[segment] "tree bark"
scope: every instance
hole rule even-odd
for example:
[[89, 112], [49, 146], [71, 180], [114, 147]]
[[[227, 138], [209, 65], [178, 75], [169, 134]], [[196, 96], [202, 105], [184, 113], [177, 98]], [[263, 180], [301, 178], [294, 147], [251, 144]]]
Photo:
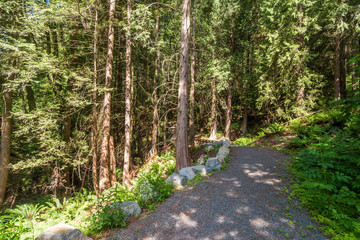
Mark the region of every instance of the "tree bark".
[[98, 134], [97, 123], [98, 119], [97, 102], [97, 51], [98, 53], [97, 46], [98, 37], [97, 35], [98, 13], [98, 2], [96, 2], [95, 5], [95, 15], [94, 38], [93, 50], [94, 54], [93, 65], [94, 70], [93, 79], [93, 91], [92, 98], [93, 106], [92, 113], [93, 117], [92, 136], [92, 171], [93, 186], [96, 194], [98, 195], [99, 193], [99, 187], [97, 169], [97, 165], [98, 157], [97, 152], [98, 148], [97, 144], [98, 138]]
[[232, 94], [231, 87], [231, 83], [229, 80], [228, 86], [229, 84], [228, 88], [227, 105], [226, 117], [225, 132], [225, 137], [228, 139], [230, 139], [231, 131], [232, 112]]
[[[210, 135], [209, 139], [211, 140], [215, 140], [217, 138], [216, 134], [217, 130], [217, 124], [216, 107], [216, 79], [217, 78], [213, 77], [212, 86], [212, 96], [211, 113], [211, 124]], [[213, 60], [215, 60], [215, 53], [213, 53]]]
[[340, 45], [341, 39], [339, 35], [336, 36], [335, 47], [335, 66], [334, 90], [334, 94], [335, 100], [339, 100], [341, 96], [340, 87], [341, 76], [341, 72], [340, 67], [341, 69], [340, 62], [340, 56], [341, 52], [340, 49]]
[[106, 90], [104, 95], [103, 110], [103, 120], [102, 133], [103, 133], [101, 146], [100, 165], [99, 191], [102, 192], [106, 189], [110, 187], [109, 170], [109, 147], [110, 127], [111, 105], [111, 90], [110, 92], [112, 77], [113, 51], [114, 41], [114, 17], [116, 1], [114, 0], [110, 0], [109, 15], [109, 26], [107, 56], [106, 68], [105, 83]]
[[346, 97], [346, 59], [345, 40], [346, 39], [342, 39], [340, 43], [340, 91], [341, 99], [345, 99]]
[[195, 145], [195, 116], [194, 112], [195, 104], [195, 63], [196, 53], [195, 49], [196, 49], [195, 37], [196, 31], [195, 33], [196, 27], [196, 0], [193, 0], [193, 4], [192, 31], [192, 41], [191, 62], [191, 77], [190, 98], [190, 110], [189, 131], [189, 136], [190, 146], [192, 149]]
[[[125, 83], [126, 81], [125, 92], [125, 143], [124, 156], [123, 179], [123, 183], [129, 185], [130, 183], [130, 174], [131, 148], [131, 138], [130, 131], [131, 125], [130, 127], [131, 117], [131, 34], [128, 28], [126, 35], [126, 78]], [[131, 22], [131, 0], [127, 0], [127, 25], [129, 29]]]
[[181, 37], [181, 47], [180, 62], [181, 66], [179, 83], [178, 100], [177, 128], [176, 131], [176, 162], [175, 171], [177, 172], [181, 169], [190, 165], [188, 154], [188, 144], [187, 129], [188, 119], [187, 115], [188, 93], [188, 78], [189, 56], [189, 47], [190, 13], [190, 0], [183, 0], [182, 18]]
[[0, 209], [4, 202], [5, 195], [6, 191], [7, 180], [8, 176], [10, 159], [11, 145], [11, 141], [12, 121], [11, 117], [12, 105], [12, 92], [10, 91], [3, 90], [3, 105], [2, 114], [1, 133], [0, 166]]
[[31, 86], [30, 87], [29, 82], [26, 86], [25, 91], [26, 89], [26, 95], [28, 102], [29, 112], [31, 112], [35, 110], [36, 108], [36, 104], [34, 96], [34, 93]]
[[110, 166], [110, 179], [111, 187], [114, 187], [116, 182], [116, 163], [115, 152], [114, 143], [114, 139], [111, 135], [110, 137], [109, 144], [109, 150], [110, 154], [109, 158]]
[[248, 110], [246, 105], [245, 104], [243, 115], [243, 121], [241, 125], [240, 129], [243, 135], [244, 133], [244, 136], [247, 132], [247, 128], [248, 116]]
[[157, 154], [157, 150], [156, 146], [157, 142], [158, 122], [158, 112], [157, 103], [158, 99], [157, 94], [157, 89], [156, 89], [159, 82], [158, 77], [159, 66], [160, 56], [159, 45], [158, 47], [159, 41], [159, 16], [156, 16], [155, 33], [156, 54], [154, 69], [155, 67], [154, 78], [154, 82], [153, 103], [153, 118], [152, 139], [152, 149], [151, 149], [153, 154]]

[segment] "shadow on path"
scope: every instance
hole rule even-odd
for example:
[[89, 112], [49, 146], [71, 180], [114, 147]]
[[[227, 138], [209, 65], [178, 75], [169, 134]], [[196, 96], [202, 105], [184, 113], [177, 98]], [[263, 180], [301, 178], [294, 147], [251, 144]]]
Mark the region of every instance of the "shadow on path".
[[298, 209], [294, 205], [289, 203], [286, 195], [281, 193], [280, 188], [286, 185], [281, 181], [281, 177], [287, 175], [281, 170], [282, 162], [288, 157], [280, 152], [258, 148], [238, 147], [232, 147], [230, 155], [231, 160], [227, 169], [202, 180], [198, 185], [181, 191], [174, 194], [150, 214], [140, 217], [136, 222], [132, 223], [125, 229], [119, 229], [112, 232], [110, 239], [218, 239], [308, 239], [315, 240], [327, 239], [321, 231], [312, 229], [314, 227], [318, 228], [317, 224], [312, 221], [305, 210]]

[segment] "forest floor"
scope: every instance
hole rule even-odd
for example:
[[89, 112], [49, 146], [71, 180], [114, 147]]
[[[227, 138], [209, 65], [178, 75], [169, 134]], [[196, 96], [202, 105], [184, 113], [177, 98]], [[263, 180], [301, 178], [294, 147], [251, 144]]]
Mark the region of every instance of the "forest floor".
[[184, 189], [175, 193], [166, 201], [160, 205], [152, 212], [142, 214], [136, 218], [130, 219], [126, 228], [112, 230], [106, 234], [107, 239], [247, 239], [327, 239], [321, 231], [317, 223], [311, 219], [307, 211], [300, 207], [299, 203], [289, 198], [288, 185], [291, 177], [285, 172], [285, 164], [288, 159], [286, 155], [278, 151], [252, 147], [231, 147], [229, 167], [211, 176], [206, 177]]

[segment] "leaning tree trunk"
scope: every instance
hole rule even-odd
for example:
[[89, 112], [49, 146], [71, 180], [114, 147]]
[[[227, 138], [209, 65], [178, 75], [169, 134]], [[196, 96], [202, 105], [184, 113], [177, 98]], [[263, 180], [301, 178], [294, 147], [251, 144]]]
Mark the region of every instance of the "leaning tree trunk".
[[179, 83], [178, 100], [177, 128], [176, 131], [176, 162], [175, 171], [177, 172], [181, 169], [190, 165], [188, 154], [187, 123], [188, 124], [187, 110], [188, 98], [188, 78], [189, 56], [189, 47], [190, 13], [190, 0], [183, 0], [182, 20], [181, 35], [181, 47], [180, 62], [181, 66]]
[[11, 137], [12, 125], [11, 121], [12, 101], [12, 92], [4, 90], [3, 93], [3, 105], [2, 114], [1, 135], [0, 158], [0, 209], [4, 202], [5, 195], [8, 175], [9, 169], [10, 158], [11, 146]]
[[[123, 183], [129, 185], [130, 183], [130, 178], [131, 144], [131, 106], [131, 35], [129, 29], [126, 34], [126, 78], [125, 83], [126, 81], [125, 92], [125, 143], [124, 156], [123, 179]], [[131, 0], [127, 0], [127, 24], [129, 28], [131, 24]]]
[[196, 0], [194, 0], [193, 3], [193, 11], [192, 26], [193, 24], [192, 33], [192, 41], [191, 62], [191, 77], [190, 98], [190, 109], [189, 130], [189, 134], [190, 146], [191, 148], [195, 146], [195, 116], [194, 112], [195, 104], [195, 64], [196, 53], [195, 48], [196, 50], [195, 37], [196, 16]]
[[109, 170], [109, 149], [110, 127], [111, 105], [111, 90], [110, 92], [112, 77], [113, 51], [114, 41], [114, 19], [116, 0], [110, 0], [109, 17], [108, 47], [106, 67], [105, 85], [106, 89], [104, 96], [103, 107], [103, 111], [102, 138], [100, 160], [100, 168], [99, 191], [101, 192], [110, 187]]

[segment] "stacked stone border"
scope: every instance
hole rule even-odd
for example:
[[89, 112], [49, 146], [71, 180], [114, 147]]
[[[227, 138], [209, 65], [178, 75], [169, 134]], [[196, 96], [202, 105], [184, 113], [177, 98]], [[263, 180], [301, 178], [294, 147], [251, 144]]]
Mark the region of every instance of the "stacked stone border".
[[[218, 151], [215, 158], [210, 158], [207, 160], [205, 165], [203, 164], [198, 165], [181, 169], [178, 173], [174, 173], [168, 177], [166, 181], [170, 182], [176, 187], [185, 185], [187, 181], [189, 181], [195, 177], [198, 174], [205, 176], [212, 171], [220, 169], [225, 160], [228, 156], [230, 152], [229, 148], [230, 146], [230, 141], [226, 139], [227, 140], [216, 141], [212, 143], [203, 144], [204, 147], [209, 147], [213, 148], [217, 145], [221, 146]], [[61, 239], [74, 240], [88, 240], [92, 239], [83, 234], [78, 228], [65, 224], [59, 224], [54, 226], [47, 229], [36, 238], [36, 240], [57, 240]], [[137, 203], [132, 201], [126, 201], [121, 203], [113, 205], [114, 210], [119, 209], [123, 210], [123, 214], [127, 215], [128, 217], [135, 216], [141, 213], [141, 209]]]
[[168, 177], [166, 181], [170, 182], [176, 187], [185, 185], [187, 181], [189, 181], [194, 178], [198, 174], [202, 175], [200, 176], [205, 176], [209, 173], [215, 170], [220, 169], [225, 160], [228, 156], [230, 152], [229, 148], [230, 146], [230, 142], [227, 138], [226, 140], [217, 141], [210, 143], [204, 144], [205, 147], [215, 147], [216, 145], [220, 145], [218, 152], [214, 158], [209, 158], [204, 166], [202, 164], [194, 166], [183, 168], [178, 173], [174, 173]]

